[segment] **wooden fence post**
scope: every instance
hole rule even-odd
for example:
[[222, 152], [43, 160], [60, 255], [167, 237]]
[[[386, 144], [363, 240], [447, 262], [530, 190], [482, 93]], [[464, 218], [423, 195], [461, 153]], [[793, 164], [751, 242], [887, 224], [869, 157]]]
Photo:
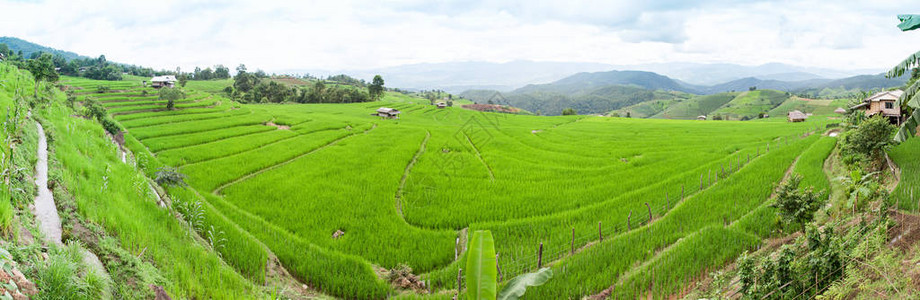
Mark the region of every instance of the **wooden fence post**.
[[460, 295], [462, 288], [462, 268], [460, 268], [459, 270], [458, 268], [457, 285], [457, 298], [458, 300], [460, 299]]
[[543, 243], [541, 242], [539, 246], [538, 255], [538, 269], [542, 268], [542, 263], [543, 247]]
[[701, 192], [703, 189], [703, 175], [701, 172], [700, 179], [700, 186], [699, 188]]
[[603, 240], [602, 228], [602, 224], [599, 220], [598, 225], [599, 241], [602, 242]]
[[571, 248], [571, 254], [574, 254], [574, 250], [575, 250], [574, 246], [575, 240], [575, 229], [573, 226], [572, 231]]
[[499, 253], [496, 253], [496, 262], [497, 270], [499, 277], [499, 282], [503, 281], [503, 274], [499, 264], [498, 265], [499, 257]]
[[670, 207], [669, 198], [669, 197], [667, 190], [665, 194], [666, 202], [666, 207]]
[[648, 219], [648, 223], [650, 223], [652, 219], [652, 213], [649, 205], [647, 201], [645, 204], [647, 207], [649, 216]]
[[681, 195], [679, 200], [683, 200], [684, 196], [685, 192], [684, 194], [685, 187], [682, 183], [681, 190]]
[[631, 230], [631, 216], [632, 212], [630, 210], [627, 220], [627, 229], [630, 230]]

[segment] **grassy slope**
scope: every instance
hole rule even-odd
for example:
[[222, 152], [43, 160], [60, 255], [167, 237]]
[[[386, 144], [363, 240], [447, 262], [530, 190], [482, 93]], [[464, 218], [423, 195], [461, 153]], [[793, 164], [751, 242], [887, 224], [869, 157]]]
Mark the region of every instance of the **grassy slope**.
[[682, 101], [674, 99], [667, 99], [663, 100], [656, 100], [644, 102], [610, 112], [611, 116], [615, 114], [621, 117], [625, 117], [628, 112], [632, 118], [648, 118], [660, 113], [671, 107], [680, 103], [693, 100], [684, 100]]
[[713, 111], [724, 105], [733, 99], [737, 93], [719, 93], [719, 94], [699, 96], [677, 103], [669, 107], [665, 110], [653, 116], [653, 118], [674, 119], [695, 119], [700, 115], [708, 115]]
[[789, 96], [784, 92], [772, 90], [757, 90], [755, 91], [743, 92], [727, 103], [711, 113], [726, 116], [731, 119], [736, 120], [746, 117], [751, 118], [756, 118], [759, 113], [768, 112], [788, 99]]
[[767, 113], [771, 116], [786, 116], [790, 111], [797, 110], [807, 113], [811, 113], [815, 115], [831, 115], [837, 107], [847, 108], [847, 100], [819, 100], [805, 99], [797, 97], [791, 97]]

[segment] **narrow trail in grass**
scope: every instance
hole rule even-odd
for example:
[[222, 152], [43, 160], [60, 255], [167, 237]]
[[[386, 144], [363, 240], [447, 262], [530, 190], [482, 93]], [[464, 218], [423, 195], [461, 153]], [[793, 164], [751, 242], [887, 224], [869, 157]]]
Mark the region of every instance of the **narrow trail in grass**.
[[39, 222], [39, 229], [42, 233], [47, 241], [58, 245], [62, 245], [62, 232], [60, 218], [51, 192], [48, 188], [48, 164], [47, 139], [43, 128], [41, 124], [36, 122], [38, 134], [38, 142], [37, 161], [35, 169], [35, 183], [38, 189], [38, 194], [35, 198], [34, 209], [35, 216]]
[[[39, 229], [42, 233], [46, 241], [59, 246], [63, 246], [61, 221], [53, 198], [53, 194], [48, 187], [48, 151], [47, 139], [43, 127], [40, 123], [36, 122], [38, 138], [37, 160], [35, 170], [35, 183], [38, 190], [38, 194], [35, 199], [34, 208], [34, 213], [39, 225]], [[82, 252], [84, 263], [98, 274], [109, 277], [103, 265], [96, 255], [84, 248]]]
[[475, 145], [471, 139], [468, 134], [464, 133], [464, 135], [471, 146], [475, 152], [477, 157], [487, 170], [489, 175], [490, 181], [493, 182], [495, 181], [495, 177], [492, 169], [485, 161], [476, 145]]
[[[215, 195], [220, 195], [220, 191], [230, 186], [246, 180], [266, 172], [286, 165], [298, 159], [326, 148], [334, 145], [341, 141], [357, 134], [358, 133], [353, 133], [334, 140], [324, 145], [277, 164], [267, 167], [229, 182], [220, 186], [211, 193]], [[369, 129], [364, 131], [363, 135], [371, 131], [377, 127], [376, 123]]]
[[403, 216], [401, 198], [402, 200], [402, 194], [407, 180], [412, 168], [417, 161], [421, 154], [425, 152], [427, 143], [430, 138], [430, 131], [426, 131], [426, 136], [420, 145], [419, 149], [407, 165], [401, 178], [399, 186], [395, 195], [395, 202], [397, 213], [401, 219], [404, 219]]

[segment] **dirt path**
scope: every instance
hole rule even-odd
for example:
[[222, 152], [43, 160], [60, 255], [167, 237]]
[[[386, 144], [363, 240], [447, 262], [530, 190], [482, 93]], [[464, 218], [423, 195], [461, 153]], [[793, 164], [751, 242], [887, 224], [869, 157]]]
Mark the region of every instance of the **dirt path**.
[[44, 236], [46, 241], [53, 243], [57, 245], [62, 245], [62, 232], [60, 218], [51, 192], [48, 188], [48, 165], [47, 140], [42, 125], [36, 121], [38, 136], [38, 140], [37, 161], [35, 169], [35, 183], [38, 189], [38, 194], [35, 199], [34, 204], [34, 213], [39, 224], [39, 229]]
[[418, 150], [411, 160], [407, 165], [405, 169], [395, 196], [395, 203], [398, 214], [400, 218], [403, 218], [402, 205], [401, 200], [403, 191], [408, 177], [410, 173], [412, 168], [417, 161], [421, 154], [425, 152], [427, 143], [430, 138], [430, 131], [426, 131], [426, 136], [420, 145]]
[[[51, 192], [48, 188], [48, 164], [47, 139], [43, 128], [41, 124], [36, 122], [38, 138], [37, 160], [35, 173], [36, 177], [35, 182], [38, 190], [38, 194], [35, 199], [34, 208], [34, 213], [39, 225], [39, 229], [42, 233], [46, 241], [59, 246], [63, 246], [62, 239], [62, 231], [60, 218]], [[95, 254], [84, 248], [82, 252], [84, 263], [98, 274], [108, 277], [107, 273], [104, 266]], [[122, 157], [124, 160], [124, 154], [122, 151]]]

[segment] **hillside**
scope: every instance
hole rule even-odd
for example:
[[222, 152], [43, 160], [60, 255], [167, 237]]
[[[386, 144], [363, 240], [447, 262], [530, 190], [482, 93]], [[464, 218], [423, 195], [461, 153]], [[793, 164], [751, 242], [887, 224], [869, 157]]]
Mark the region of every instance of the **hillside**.
[[691, 93], [695, 92], [695, 89], [691, 88], [672, 79], [652, 72], [636, 71], [607, 71], [609, 72], [579, 73], [548, 84], [534, 85], [529, 85], [513, 91], [512, 93], [522, 94], [527, 93], [545, 93], [578, 94], [590, 90], [602, 87], [614, 85], [623, 85], [634, 86], [652, 90], [677, 91]]
[[670, 106], [652, 117], [666, 119], [695, 119], [702, 114], [707, 116], [733, 99], [739, 93], [718, 93], [720, 94], [697, 96], [685, 101], [680, 102]]
[[44, 46], [13, 37], [0, 37], [0, 44], [6, 44], [11, 51], [16, 52], [22, 51], [24, 57], [28, 58], [31, 57], [32, 53], [45, 52], [50, 53], [58, 57], [62, 57], [67, 60], [78, 59], [84, 59], [88, 57], [71, 52], [52, 48]]
[[709, 114], [713, 116], [721, 116], [726, 119], [739, 120], [751, 119], [756, 118], [759, 114], [768, 112], [786, 101], [790, 96], [788, 93], [774, 90], [756, 90], [741, 93], [724, 105]]
[[811, 113], [817, 115], [826, 115], [833, 114], [835, 109], [839, 107], [844, 109], [848, 108], [848, 99], [828, 100], [810, 99], [793, 96], [789, 98], [781, 104], [768, 112], [770, 116], [786, 116], [790, 111], [797, 110], [807, 113]]

